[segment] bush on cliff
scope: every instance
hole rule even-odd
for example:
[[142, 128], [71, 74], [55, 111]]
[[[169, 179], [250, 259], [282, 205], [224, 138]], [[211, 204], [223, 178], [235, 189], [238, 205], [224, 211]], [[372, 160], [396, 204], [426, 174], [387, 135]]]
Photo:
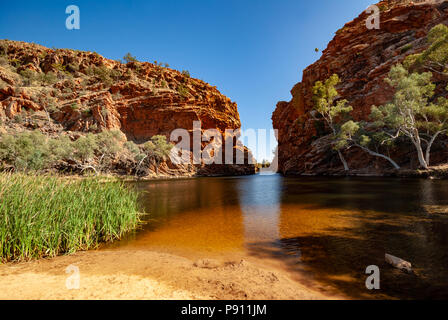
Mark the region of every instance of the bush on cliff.
[[49, 161], [49, 150], [45, 140], [45, 136], [39, 132], [25, 132], [23, 133], [19, 133], [15, 136], [11, 135], [2, 135], [0, 141], [0, 158], [13, 166], [19, 170], [25, 170], [29, 169], [34, 170], [40, 170], [44, 168]]
[[189, 93], [189, 92], [188, 88], [181, 84], [177, 87], [177, 91], [182, 98], [184, 99], [188, 97]]
[[118, 80], [121, 75], [122, 74], [118, 71], [107, 68], [109, 67], [103, 66], [93, 66], [86, 69], [86, 73], [88, 76], [92, 76], [96, 77], [99, 81], [107, 86], [111, 86], [112, 85], [114, 80]]
[[168, 158], [172, 148], [172, 146], [167, 140], [165, 136], [159, 135], [157, 135], [152, 137], [150, 141], [149, 141], [143, 145], [144, 150], [148, 155], [148, 156], [152, 158], [157, 162], [165, 161]]
[[142, 165], [146, 158], [158, 168], [161, 162], [165, 161], [169, 156], [172, 146], [164, 136], [155, 136], [148, 142], [140, 146], [131, 141], [127, 141], [126, 137], [119, 131], [104, 131], [98, 134], [88, 133], [73, 141], [67, 136], [63, 136], [51, 138], [37, 131], [26, 131], [12, 135], [5, 133], [0, 135], [0, 169], [12, 169], [20, 172], [39, 171], [48, 170], [60, 167], [61, 163], [74, 163], [77, 170], [82, 172], [89, 169], [97, 173], [111, 171], [114, 165], [121, 160], [131, 161], [136, 169], [138, 164]]
[[159, 168], [159, 167], [162, 162], [167, 160], [169, 156], [173, 146], [168, 142], [165, 136], [159, 135], [151, 137], [150, 141], [146, 142], [143, 146], [143, 156], [140, 161], [136, 169], [136, 174], [139, 174], [142, 168], [142, 166], [145, 162], [145, 160], [149, 160], [146, 165], [151, 164], [155, 166], [157, 173]]
[[403, 64], [408, 69], [412, 71], [423, 71], [423, 69], [429, 70], [434, 73], [439, 74], [444, 76], [448, 76], [448, 27], [442, 24], [439, 24], [431, 29], [428, 34], [426, 40], [429, 45], [429, 47], [421, 53], [410, 55], [406, 58]]
[[127, 53], [123, 58], [123, 61], [126, 63], [134, 62], [138, 62], [138, 61], [135, 56], [132, 56], [131, 53]]
[[0, 66], [9, 66], [9, 61], [7, 57], [5, 56], [0, 55]]

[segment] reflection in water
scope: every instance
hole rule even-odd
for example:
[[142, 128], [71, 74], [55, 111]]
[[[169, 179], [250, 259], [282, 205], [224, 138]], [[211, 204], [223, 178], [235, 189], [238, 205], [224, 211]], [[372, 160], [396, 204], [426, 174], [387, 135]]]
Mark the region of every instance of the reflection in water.
[[198, 251], [205, 253], [215, 253], [225, 251], [234, 251], [243, 247], [244, 232], [243, 219], [239, 203], [238, 191], [235, 187], [235, 182], [231, 179], [226, 180], [214, 179], [190, 179], [188, 180], [162, 181], [139, 183], [138, 188], [143, 191], [142, 202], [145, 211], [150, 213], [148, 222], [140, 232], [136, 234], [133, 240], [126, 243], [131, 246], [141, 247], [164, 248], [177, 253], [187, 254]]
[[[305, 275], [310, 286], [344, 293], [355, 298], [448, 298], [448, 216], [440, 214], [440, 210], [448, 207], [448, 181], [384, 179], [348, 179], [284, 178], [280, 176], [253, 176], [237, 178], [211, 178], [137, 183], [137, 187], [142, 191], [142, 203], [152, 219], [133, 239], [119, 243], [134, 247], [158, 248], [186, 255], [205, 256], [216, 255], [259, 258], [280, 261], [285, 269], [294, 274]], [[384, 257], [386, 252], [412, 262], [416, 272], [412, 275], [405, 274], [385, 264]], [[381, 291], [368, 291], [365, 287], [365, 268], [370, 265], [379, 265], [381, 272]]]
[[237, 187], [244, 219], [245, 239], [252, 242], [270, 242], [279, 239], [279, 234], [277, 226], [279, 217], [281, 181], [277, 176], [260, 176], [259, 179], [238, 179]]

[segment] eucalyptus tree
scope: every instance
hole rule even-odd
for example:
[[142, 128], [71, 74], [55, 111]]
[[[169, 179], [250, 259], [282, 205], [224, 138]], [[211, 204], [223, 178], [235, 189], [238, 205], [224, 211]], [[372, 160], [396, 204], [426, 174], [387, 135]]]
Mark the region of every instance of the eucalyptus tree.
[[347, 105], [347, 100], [338, 99], [339, 95], [335, 87], [340, 81], [338, 74], [334, 74], [325, 81], [317, 81], [313, 88], [314, 110], [315, 112], [311, 113], [314, 121], [324, 121], [327, 126], [331, 131], [332, 145], [334, 150], [336, 150], [340, 159], [343, 164], [345, 171], [349, 171], [349, 167], [341, 151], [341, 148], [337, 147], [339, 138], [340, 128], [339, 120], [345, 114], [347, 114], [353, 110], [352, 106]]
[[136, 168], [136, 176], [139, 172], [141, 166], [146, 159], [149, 159], [151, 163], [156, 167], [156, 173], [158, 173], [159, 167], [162, 162], [167, 160], [170, 156], [173, 145], [168, 142], [165, 136], [161, 135], [154, 136], [148, 141], [143, 145], [143, 156], [138, 164]]
[[429, 46], [426, 50], [417, 54], [410, 55], [405, 59], [404, 64], [408, 69], [417, 70], [425, 69], [437, 74], [448, 77], [448, 27], [443, 24], [439, 24], [431, 29], [428, 33], [426, 40]]
[[386, 82], [396, 90], [391, 102], [381, 106], [372, 106], [371, 113], [371, 118], [374, 122], [377, 128], [393, 139], [403, 136], [407, 137], [415, 147], [419, 162], [424, 169], [428, 169], [430, 160], [431, 149], [434, 143], [441, 134], [448, 132], [448, 103], [446, 98], [440, 98], [433, 102], [435, 85], [431, 82], [432, 72], [419, 73], [415, 72], [411, 73], [400, 64], [393, 67], [390, 71]]
[[387, 160], [396, 170], [400, 169], [400, 166], [389, 156], [384, 154], [379, 151], [380, 147], [389, 146], [392, 144], [393, 140], [388, 136], [379, 132], [366, 130], [369, 126], [369, 124], [365, 122], [356, 122], [352, 120], [349, 120], [342, 125], [338, 138], [336, 146], [337, 149], [349, 149], [355, 147], [357, 147], [371, 155], [377, 157]]

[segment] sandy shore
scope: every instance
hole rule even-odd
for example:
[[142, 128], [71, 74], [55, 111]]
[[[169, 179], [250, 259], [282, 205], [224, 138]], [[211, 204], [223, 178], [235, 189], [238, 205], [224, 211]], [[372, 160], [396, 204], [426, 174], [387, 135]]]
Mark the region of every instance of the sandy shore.
[[[277, 299], [298, 300], [307, 299], [324, 299], [333, 298], [314, 291], [289, 278], [287, 274], [278, 270], [245, 261], [222, 261], [205, 259], [196, 261], [170, 254], [152, 251], [136, 250], [111, 250], [80, 252], [72, 255], [21, 263], [11, 263], [0, 266], [0, 299], [165, 299]], [[66, 268], [71, 265], [78, 267], [80, 274], [79, 289], [67, 290], [66, 281], [70, 274], [66, 274]]]

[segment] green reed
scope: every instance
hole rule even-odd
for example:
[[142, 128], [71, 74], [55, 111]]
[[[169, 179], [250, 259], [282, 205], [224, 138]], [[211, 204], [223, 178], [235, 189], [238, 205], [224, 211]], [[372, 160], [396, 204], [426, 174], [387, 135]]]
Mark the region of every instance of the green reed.
[[121, 182], [116, 180], [110, 181], [101, 181], [97, 178], [89, 178], [73, 181], [58, 177], [0, 173], [0, 261], [25, 260], [34, 258], [49, 257], [97, 247], [100, 243], [119, 239], [126, 233], [136, 228], [139, 223], [139, 215], [136, 192], [130, 189]]

